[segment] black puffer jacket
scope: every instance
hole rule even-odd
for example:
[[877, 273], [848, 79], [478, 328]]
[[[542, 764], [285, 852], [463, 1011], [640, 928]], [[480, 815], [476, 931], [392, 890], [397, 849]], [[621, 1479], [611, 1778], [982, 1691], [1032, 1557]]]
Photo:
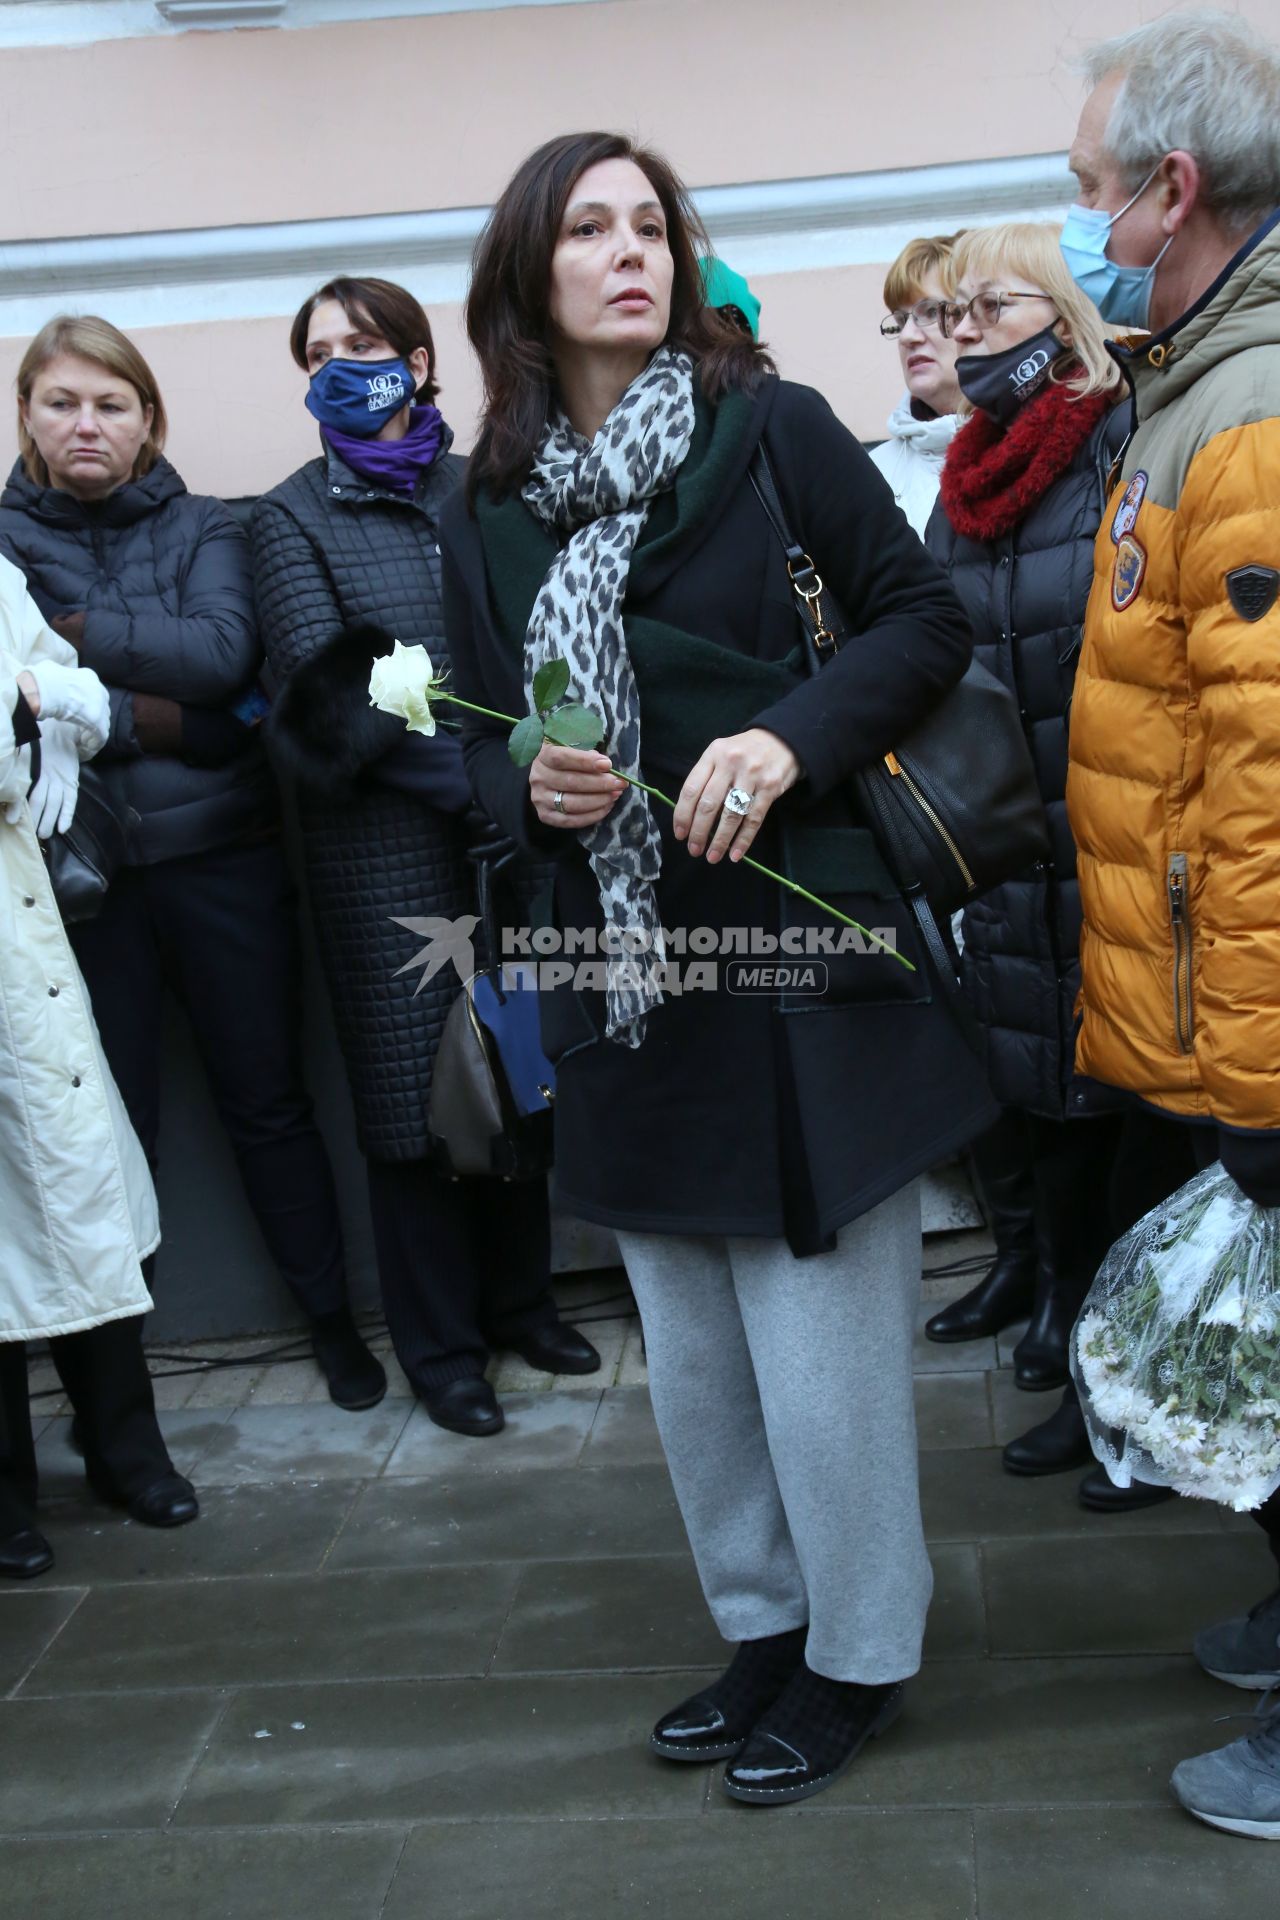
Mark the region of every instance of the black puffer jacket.
[[133, 694], [157, 695], [194, 709], [225, 712], [252, 686], [262, 659], [254, 617], [248, 540], [221, 501], [190, 494], [174, 468], [162, 457], [145, 477], [92, 504], [32, 482], [18, 462], [0, 498], [0, 551], [22, 570], [45, 619], [83, 610], [86, 614], [80, 660], [97, 673], [111, 692], [112, 733], [97, 762], [141, 821], [131, 839], [130, 862], [141, 866], [209, 850], [278, 824], [277, 793], [260, 740], [248, 729], [227, 728], [234, 738], [220, 765], [194, 764], [172, 753], [143, 751], [134, 729]]
[[926, 529], [926, 546], [945, 569], [968, 614], [975, 639], [975, 658], [1009, 686], [1018, 700], [1050, 826], [1050, 866], [992, 890], [964, 911], [962, 975], [967, 992], [987, 1033], [989, 1081], [1002, 1104], [1061, 1119], [1071, 1065], [1081, 917], [1075, 850], [1065, 806], [1070, 704], [1093, 568], [1094, 543], [1105, 505], [1107, 474], [1125, 436], [1128, 408], [1122, 405], [1105, 414], [1068, 468], [1011, 531], [987, 542], [956, 534], [939, 499]]
[[312, 912], [352, 1093], [361, 1148], [370, 1157], [403, 1162], [428, 1153], [427, 1111], [432, 1063], [448, 1010], [460, 988], [452, 965], [444, 966], [419, 993], [417, 968], [401, 973], [425, 941], [396, 921], [421, 916], [452, 918], [475, 910], [461, 817], [470, 800], [456, 736], [441, 731], [432, 740], [407, 733], [402, 721], [369, 708], [368, 683], [374, 655], [367, 627], [375, 626], [407, 645], [424, 644], [436, 666], [448, 666], [441, 606], [437, 521], [442, 505], [459, 481], [465, 462], [445, 453], [426, 471], [413, 500], [378, 490], [331, 454], [308, 463], [257, 503], [251, 520], [256, 586], [263, 640], [278, 690], [270, 731], [277, 762], [296, 778]]

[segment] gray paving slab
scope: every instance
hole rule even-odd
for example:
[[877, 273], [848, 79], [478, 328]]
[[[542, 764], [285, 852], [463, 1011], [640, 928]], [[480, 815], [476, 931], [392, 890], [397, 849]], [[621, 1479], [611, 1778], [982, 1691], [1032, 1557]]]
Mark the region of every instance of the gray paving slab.
[[723, 1668], [731, 1653], [711, 1622], [690, 1555], [584, 1562], [555, 1562], [531, 1566], [524, 1573], [494, 1661], [494, 1673], [562, 1671]]
[[519, 1569], [510, 1563], [435, 1572], [393, 1570], [327, 1575], [292, 1575], [108, 1588], [97, 1590], [26, 1679], [21, 1696], [199, 1686], [227, 1687], [304, 1681], [484, 1674], [492, 1657], [518, 1583]]
[[477, 1474], [507, 1473], [574, 1466], [581, 1455], [600, 1403], [600, 1388], [585, 1390], [506, 1394], [501, 1398], [507, 1424], [498, 1434], [479, 1438], [464, 1436], [442, 1429], [430, 1420], [422, 1406], [415, 1406], [383, 1470], [387, 1476], [438, 1477], [447, 1480]]
[[936, 1540], [1023, 1536], [1047, 1537], [1063, 1533], [1111, 1539], [1130, 1534], [1147, 1537], [1160, 1534], [1223, 1533], [1219, 1511], [1203, 1502], [1178, 1500], [1133, 1513], [1102, 1516], [1084, 1511], [1077, 1502], [1080, 1471], [1031, 1479], [1008, 1474], [1002, 1469], [999, 1449], [922, 1453], [920, 1463], [922, 1501], [927, 1535]]
[[978, 1547], [973, 1543], [932, 1544], [930, 1554], [934, 1572], [934, 1590], [926, 1627], [924, 1654], [926, 1660], [949, 1658], [980, 1657], [987, 1652], [987, 1630]]
[[63, 1584], [194, 1579], [217, 1576], [295, 1572], [319, 1567], [360, 1490], [356, 1483], [336, 1481], [200, 1489], [201, 1513], [196, 1522], [175, 1530], [149, 1528], [86, 1498], [42, 1506], [40, 1522], [56, 1554], [55, 1570], [45, 1580]]
[[1142, 1809], [1059, 1810], [1052, 1812], [979, 1812], [975, 1817], [979, 1912], [983, 1920], [1259, 1920], [1276, 1909], [1276, 1849], [1213, 1831], [1172, 1806]]
[[945, 1661], [927, 1664], [910, 1684], [904, 1714], [820, 1800], [826, 1814], [847, 1807], [1020, 1807], [1124, 1804], [1165, 1805], [1169, 1772], [1180, 1757], [1215, 1743], [1204, 1735], [1223, 1706], [1223, 1690], [1183, 1659], [1100, 1659]]
[[560, 1819], [697, 1817], [706, 1785], [702, 1769], [672, 1768], [647, 1751], [651, 1723], [670, 1702], [670, 1678], [649, 1676], [352, 1684], [339, 1687], [294, 1686], [237, 1694], [180, 1802], [175, 1818], [179, 1826], [382, 1821], [545, 1815]]
[[[404, 1833], [394, 1828], [342, 1831], [315, 1828], [308, 1831], [204, 1831], [42, 1836], [0, 1840], [0, 1876], [10, 1920], [137, 1920], [141, 1914], [160, 1920], [294, 1920], [294, 1916], [311, 1916], [313, 1920], [377, 1920], [404, 1844]], [[15, 1895], [26, 1904], [8, 1905]]]
[[15, 1587], [11, 1581], [0, 1584], [0, 1695], [14, 1688], [63, 1627], [85, 1596], [84, 1588], [52, 1588], [41, 1585]]
[[[191, 1476], [233, 1410], [230, 1405], [220, 1409], [174, 1408], [159, 1410], [159, 1423], [175, 1467], [181, 1473]], [[86, 1486], [83, 1458], [71, 1445], [71, 1419], [69, 1415], [52, 1418], [37, 1442], [37, 1460], [42, 1500], [78, 1495]]]
[[222, 1425], [198, 1464], [201, 1484], [229, 1486], [249, 1482], [371, 1477], [380, 1473], [411, 1416], [411, 1403], [385, 1400], [375, 1409], [351, 1414], [328, 1403], [285, 1406], [256, 1405], [237, 1408]]
[[1275, 1567], [1259, 1529], [1255, 1538], [1222, 1534], [1031, 1539], [991, 1541], [982, 1548], [992, 1650], [996, 1654], [1189, 1652], [1197, 1628], [1242, 1612], [1275, 1587]]
[[0, 1703], [0, 1831], [16, 1833], [158, 1827], [167, 1819], [224, 1708], [224, 1697], [211, 1693], [79, 1697], [70, 1699], [6, 1700]]
[[993, 1439], [986, 1373], [928, 1372], [918, 1376], [915, 1383], [915, 1399], [919, 1444], [922, 1451], [960, 1451], [991, 1447]]
[[972, 1846], [968, 1816], [947, 1813], [850, 1816], [838, 1821], [808, 1820], [801, 1838], [792, 1822], [778, 1823], [739, 1808], [739, 1822], [666, 1822], [657, 1834], [650, 1823], [505, 1821], [497, 1824], [419, 1826], [410, 1838], [387, 1901], [384, 1920], [464, 1920], [513, 1912], [512, 1889], [519, 1887], [519, 1920], [574, 1920], [588, 1915], [661, 1916], [661, 1920], [793, 1920], [794, 1916], [876, 1915], [882, 1920], [968, 1920], [972, 1910]]
[[647, 1386], [619, 1386], [604, 1393], [581, 1459], [583, 1466], [594, 1467], [662, 1463], [663, 1453]]
[[666, 1467], [652, 1466], [629, 1469], [549, 1469], [534, 1476], [517, 1474], [465, 1476], [450, 1483], [386, 1478], [364, 1489], [332, 1550], [330, 1567], [427, 1566], [505, 1560], [525, 1563], [545, 1560], [635, 1557], [684, 1552], [686, 1538]]

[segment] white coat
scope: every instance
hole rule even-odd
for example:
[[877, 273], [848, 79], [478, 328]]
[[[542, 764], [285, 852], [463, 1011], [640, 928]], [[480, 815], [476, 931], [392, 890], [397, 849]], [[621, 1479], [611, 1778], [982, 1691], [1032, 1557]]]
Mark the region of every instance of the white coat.
[[911, 410], [911, 396], [905, 393], [886, 423], [890, 438], [873, 450], [870, 457], [894, 490], [895, 499], [916, 533], [921, 539], [937, 498], [945, 455], [961, 421], [954, 414], [918, 420]]
[[46, 626], [17, 569], [0, 558], [0, 1343], [70, 1334], [151, 1309], [139, 1261], [160, 1242], [158, 1215], [150, 1172], [103, 1056], [84, 985], [63, 928], [29, 810], [25, 804], [14, 826], [4, 819], [4, 806], [24, 796], [30, 783], [30, 746], [17, 747], [13, 723], [21, 667], [44, 657], [75, 666], [74, 650]]

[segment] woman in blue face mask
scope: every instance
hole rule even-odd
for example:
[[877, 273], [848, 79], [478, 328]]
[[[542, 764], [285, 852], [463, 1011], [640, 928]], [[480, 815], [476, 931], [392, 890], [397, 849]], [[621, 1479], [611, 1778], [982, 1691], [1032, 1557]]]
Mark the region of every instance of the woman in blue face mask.
[[431, 1161], [427, 1115], [435, 1053], [460, 981], [450, 964], [425, 981], [411, 964], [423, 938], [399, 923], [425, 916], [453, 921], [476, 912], [475, 881], [468, 853], [494, 832], [473, 808], [456, 735], [443, 729], [428, 739], [369, 706], [369, 679], [375, 655], [398, 641], [425, 646], [438, 670], [448, 669], [437, 531], [440, 511], [465, 469], [438, 408], [431, 329], [420, 303], [403, 287], [374, 278], [341, 278], [318, 289], [294, 319], [290, 343], [295, 362], [310, 377], [304, 403], [320, 425], [320, 454], [258, 502], [252, 525], [258, 610], [266, 653], [280, 686], [272, 727], [277, 757], [296, 779], [312, 910], [366, 1160], [375, 1249], [384, 1308], [399, 1364], [436, 1423], [473, 1436], [498, 1432], [504, 1415], [483, 1375], [492, 1346], [508, 1347], [547, 1372], [588, 1373], [600, 1366], [594, 1347], [559, 1319], [549, 1289], [549, 1223], [545, 1181], [452, 1180]]
[[[976, 657], [1013, 689], [1022, 713], [1050, 828], [1052, 855], [1047, 865], [982, 897], [964, 913], [963, 978], [986, 1034], [989, 1079], [1008, 1116], [1024, 1116], [1034, 1152], [1036, 1299], [1031, 1324], [1015, 1350], [1015, 1382], [1028, 1391], [1066, 1386], [1068, 1335], [1101, 1259], [1118, 1234], [1194, 1169], [1171, 1168], [1162, 1124], [1142, 1117], [1067, 1118], [1080, 928], [1074, 847], [1065, 810], [1068, 714], [1100, 523], [1126, 506], [1107, 503], [1107, 477], [1128, 426], [1121, 374], [1108, 355], [1098, 311], [1072, 280], [1052, 226], [1013, 224], [965, 234], [952, 260], [958, 293], [944, 320], [958, 351], [954, 369], [969, 416], [949, 450], [925, 543], [947, 571], [973, 622]], [[1061, 1408], [1005, 1450], [1006, 1468], [1021, 1475], [1050, 1473], [1087, 1464], [1092, 1457], [1072, 1389]], [[1111, 1507], [1135, 1501], [1090, 1476], [1083, 1491]]]

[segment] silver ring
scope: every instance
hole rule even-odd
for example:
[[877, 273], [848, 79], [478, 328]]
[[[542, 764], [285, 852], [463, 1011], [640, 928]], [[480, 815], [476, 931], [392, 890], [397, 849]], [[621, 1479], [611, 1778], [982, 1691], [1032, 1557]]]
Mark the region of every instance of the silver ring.
[[563, 791], [558, 790], [553, 793], [553, 806], [556, 811], [562, 814], [566, 811], [564, 803], [564, 795]]
[[749, 812], [755, 795], [735, 786], [730, 788], [723, 801], [723, 809], [738, 816], [746, 816]]

